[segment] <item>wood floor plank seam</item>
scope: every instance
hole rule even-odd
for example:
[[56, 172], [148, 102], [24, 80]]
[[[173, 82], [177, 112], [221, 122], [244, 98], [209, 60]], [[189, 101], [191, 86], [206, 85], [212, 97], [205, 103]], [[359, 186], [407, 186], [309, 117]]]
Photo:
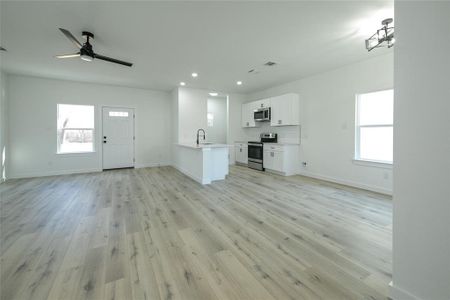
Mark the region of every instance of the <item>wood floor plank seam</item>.
[[380, 194], [300, 176], [285, 177], [233, 165], [226, 179], [203, 186], [171, 167], [114, 170], [103, 172], [10, 180], [0, 185], [0, 300], [82, 299], [218, 300], [327, 299], [387, 299], [392, 270], [392, 198]]

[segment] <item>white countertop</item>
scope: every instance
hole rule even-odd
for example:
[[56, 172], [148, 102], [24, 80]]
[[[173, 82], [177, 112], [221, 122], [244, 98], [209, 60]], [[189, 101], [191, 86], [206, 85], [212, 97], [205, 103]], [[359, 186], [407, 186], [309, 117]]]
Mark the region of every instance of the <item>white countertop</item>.
[[225, 144], [200, 144], [198, 145], [194, 143], [190, 144], [186, 143], [177, 143], [176, 145], [183, 147], [195, 149], [202, 149], [221, 148], [229, 148], [229, 145]]
[[272, 143], [264, 142], [264, 144], [275, 145], [301, 145], [298, 143]]
[[[277, 145], [300, 145], [300, 143], [296, 143], [282, 142], [274, 143], [264, 142], [264, 144]], [[249, 142], [245, 141], [235, 141], [235, 143], [243, 143], [247, 144]]]

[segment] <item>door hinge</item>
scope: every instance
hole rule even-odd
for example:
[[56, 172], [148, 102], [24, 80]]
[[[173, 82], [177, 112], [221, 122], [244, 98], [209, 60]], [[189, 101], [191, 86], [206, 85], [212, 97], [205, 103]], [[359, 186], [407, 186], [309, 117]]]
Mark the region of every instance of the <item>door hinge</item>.
[[133, 118], [135, 118], [135, 114], [133, 114]]
[[135, 140], [135, 136], [133, 136], [133, 140]]

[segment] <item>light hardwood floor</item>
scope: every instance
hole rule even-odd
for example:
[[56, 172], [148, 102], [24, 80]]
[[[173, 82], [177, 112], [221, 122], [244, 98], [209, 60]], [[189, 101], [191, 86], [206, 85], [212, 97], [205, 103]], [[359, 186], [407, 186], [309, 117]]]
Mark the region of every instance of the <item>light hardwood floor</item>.
[[1, 198], [1, 299], [194, 299], [253, 299], [386, 299], [391, 273], [392, 205], [390, 197], [297, 176], [287, 178], [259, 172], [242, 167], [232, 167], [226, 180], [203, 187], [170, 167], [161, 167], [8, 181], [0, 186]]

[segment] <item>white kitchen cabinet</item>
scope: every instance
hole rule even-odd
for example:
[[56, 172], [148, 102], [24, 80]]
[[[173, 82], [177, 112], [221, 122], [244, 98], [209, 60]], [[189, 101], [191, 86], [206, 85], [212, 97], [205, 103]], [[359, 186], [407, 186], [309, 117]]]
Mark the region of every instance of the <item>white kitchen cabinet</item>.
[[297, 94], [292, 93], [279, 96], [273, 97], [270, 102], [271, 108], [271, 126], [280, 126], [299, 125], [299, 113], [300, 115], [299, 106], [299, 98]]
[[257, 124], [255, 123], [254, 118], [254, 111], [257, 109], [262, 108], [266, 108], [270, 107], [271, 103], [270, 99], [263, 99], [255, 101], [254, 101], [247, 103], [242, 104], [242, 127], [256, 127]]
[[280, 151], [269, 150], [263, 152], [263, 162], [264, 168], [275, 171], [279, 172], [283, 172], [283, 166], [284, 152]]
[[263, 160], [263, 167], [268, 171], [274, 171], [282, 175], [288, 176], [296, 174], [298, 171], [299, 161], [298, 157], [299, 149], [298, 145], [292, 144], [278, 144], [264, 143]]
[[262, 108], [266, 108], [271, 107], [271, 101], [268, 97], [267, 99], [263, 99], [252, 102], [253, 104], [254, 102], [254, 105], [255, 109]]
[[246, 103], [242, 104], [242, 127], [256, 127], [256, 124], [254, 120], [254, 111], [256, 108], [256, 103], [252, 102], [248, 103]]
[[244, 164], [248, 164], [248, 147], [247, 143], [235, 143], [235, 159], [236, 163]]

